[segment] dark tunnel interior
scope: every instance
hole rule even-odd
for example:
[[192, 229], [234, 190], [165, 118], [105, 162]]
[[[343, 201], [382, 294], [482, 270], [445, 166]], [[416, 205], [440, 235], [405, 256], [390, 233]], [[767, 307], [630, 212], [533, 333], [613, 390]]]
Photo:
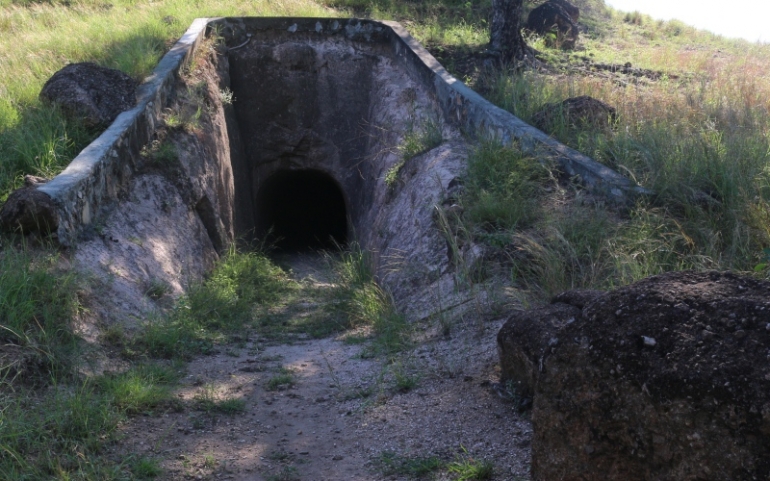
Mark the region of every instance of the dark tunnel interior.
[[332, 249], [347, 244], [348, 226], [348, 218], [345, 200], [340, 187], [330, 176], [322, 172], [313, 170], [283, 170], [272, 175], [265, 180], [258, 192], [255, 205], [257, 214], [256, 225], [257, 234], [265, 242], [280, 251], [296, 252], [309, 250]]

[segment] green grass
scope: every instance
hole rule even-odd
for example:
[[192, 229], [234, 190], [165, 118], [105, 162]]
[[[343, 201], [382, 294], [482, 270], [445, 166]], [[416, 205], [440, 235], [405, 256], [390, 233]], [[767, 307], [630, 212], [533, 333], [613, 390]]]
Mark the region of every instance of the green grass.
[[44, 379], [68, 374], [78, 345], [77, 337], [73, 335], [70, 323], [77, 313], [79, 305], [76, 293], [77, 285], [74, 274], [58, 272], [56, 266], [58, 256], [52, 253], [34, 257], [24, 251], [8, 248], [0, 256], [0, 342], [17, 354], [9, 356], [12, 361], [10, 365], [0, 366], [4, 376], [21, 373], [26, 380], [31, 381], [35, 377]]
[[220, 399], [216, 394], [213, 386], [208, 386], [194, 397], [195, 408], [208, 413], [216, 413], [228, 415], [234, 415], [245, 411], [246, 404], [245, 400], [238, 398], [230, 398]]
[[153, 458], [140, 457], [131, 461], [129, 467], [131, 473], [137, 480], [153, 479], [161, 475], [163, 472], [158, 460]]
[[99, 393], [92, 384], [86, 383], [76, 387], [60, 386], [49, 394], [41, 397], [37, 392], [4, 396], [3, 403], [4, 408], [0, 414], [0, 473], [8, 480], [58, 479], [119, 479], [122, 467], [103, 460], [104, 449], [113, 438], [119, 423], [123, 418], [122, 414], [111, 402], [109, 398]]
[[171, 315], [150, 321], [134, 341], [134, 350], [147, 352], [151, 356], [163, 358], [188, 358], [196, 354], [210, 352], [214, 345], [225, 341], [228, 334], [234, 334], [255, 322], [255, 314], [260, 306], [267, 306], [278, 302], [295, 287], [286, 274], [263, 254], [255, 252], [240, 253], [232, 248], [223, 258], [205, 281], [189, 289], [187, 294], [178, 302]]
[[346, 318], [350, 327], [369, 326], [372, 332], [372, 341], [366, 350], [371, 354], [393, 354], [402, 350], [410, 345], [411, 326], [407, 322], [404, 316], [397, 311], [389, 294], [376, 283], [370, 268], [371, 264], [369, 254], [353, 242], [333, 260], [336, 287], [334, 291], [334, 305]]
[[126, 371], [118, 374], [106, 375], [96, 380], [101, 392], [109, 398], [111, 403], [126, 414], [148, 413], [157, 408], [167, 405], [174, 399], [171, 389], [180, 377], [179, 371], [173, 367], [160, 364], [136, 364]]
[[385, 176], [385, 184], [389, 187], [394, 187], [399, 177], [401, 171], [407, 161], [440, 145], [443, 141], [443, 136], [440, 125], [436, 120], [429, 120], [424, 122], [420, 129], [410, 129], [405, 135], [398, 149], [401, 157], [401, 160], [388, 170]]
[[296, 378], [293, 370], [285, 368], [280, 368], [277, 374], [274, 375], [267, 381], [265, 386], [268, 391], [273, 391], [290, 388], [296, 384]]
[[434, 456], [419, 456], [413, 457], [400, 455], [391, 451], [383, 451], [377, 460], [377, 464], [383, 475], [390, 476], [397, 475], [404, 476], [408, 476], [412, 478], [422, 478], [432, 474], [444, 468], [446, 463], [439, 458]]
[[491, 462], [484, 460], [477, 460], [466, 456], [448, 464], [447, 471], [452, 474], [455, 481], [480, 481], [493, 479], [494, 473], [494, 466]]
[[532, 157], [523, 155], [517, 147], [504, 147], [492, 142], [482, 142], [471, 154], [468, 160], [468, 170], [464, 200], [468, 219], [474, 227], [486, 232], [527, 228], [537, 218], [539, 207], [538, 196], [550, 179], [550, 171]]

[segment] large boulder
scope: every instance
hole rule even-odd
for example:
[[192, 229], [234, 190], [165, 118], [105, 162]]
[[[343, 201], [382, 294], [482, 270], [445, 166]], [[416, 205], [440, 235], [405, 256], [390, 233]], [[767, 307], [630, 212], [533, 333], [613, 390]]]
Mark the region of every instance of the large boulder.
[[563, 122], [571, 128], [577, 128], [603, 131], [611, 128], [617, 117], [617, 112], [615, 108], [597, 99], [587, 96], [580, 96], [567, 99], [561, 102], [547, 104], [540, 110], [534, 114], [531, 121], [534, 126], [547, 133], [552, 133]]
[[[575, 322], [560, 321], [561, 328], [549, 334], [555, 339], [542, 361], [534, 388], [532, 466], [534, 480], [698, 480], [702, 479], [767, 480], [770, 472], [770, 282], [721, 272], [678, 272], [655, 276], [588, 301]], [[530, 362], [537, 363], [540, 348], [531, 348]]]
[[95, 127], [106, 127], [122, 112], [133, 107], [136, 103], [135, 92], [137, 84], [133, 79], [121, 71], [107, 68], [88, 62], [67, 65], [52, 76], [45, 84], [40, 94], [41, 99], [47, 102], [58, 104], [68, 117], [84, 121], [87, 125]]
[[577, 23], [579, 18], [579, 8], [564, 0], [550, 0], [530, 11], [525, 28], [541, 35], [556, 34], [557, 42], [562, 48], [573, 49], [577, 41], [579, 34], [579, 28]]
[[48, 233], [55, 232], [58, 226], [58, 217], [56, 205], [53, 199], [43, 192], [37, 189], [37, 184], [28, 185], [11, 193], [5, 202], [0, 208], [0, 230], [8, 232], [30, 233], [35, 232]]

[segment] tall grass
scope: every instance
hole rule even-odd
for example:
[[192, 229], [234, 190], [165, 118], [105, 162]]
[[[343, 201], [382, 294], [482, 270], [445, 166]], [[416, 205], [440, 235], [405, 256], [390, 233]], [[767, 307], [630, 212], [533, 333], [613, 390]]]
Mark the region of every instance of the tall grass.
[[[770, 216], [770, 136], [770, 81], [762, 73], [770, 63], [770, 47], [752, 46], [739, 56], [733, 52], [741, 42], [724, 42], [724, 51], [716, 53], [705, 44], [706, 56], [681, 43], [666, 44], [666, 60], [638, 57], [643, 63], [634, 65], [645, 68], [662, 68], [680, 78], [620, 85], [612, 79], [599, 76], [526, 74], [515, 76], [501, 73], [488, 81], [490, 99], [527, 121], [545, 104], [580, 95], [589, 95], [617, 107], [619, 116], [616, 128], [611, 131], [591, 131], [564, 124], [555, 126], [551, 133], [562, 141], [625, 174], [653, 192], [653, 196], [639, 201], [618, 228], [606, 232], [606, 243], [618, 265], [613, 278], [623, 283], [666, 270], [690, 268], [711, 268], [749, 271], [762, 260], [762, 251], [770, 245], [770, 232], [767, 221]], [[693, 30], [678, 34], [713, 41], [709, 36]], [[687, 68], [698, 67], [697, 74], [687, 75]]]

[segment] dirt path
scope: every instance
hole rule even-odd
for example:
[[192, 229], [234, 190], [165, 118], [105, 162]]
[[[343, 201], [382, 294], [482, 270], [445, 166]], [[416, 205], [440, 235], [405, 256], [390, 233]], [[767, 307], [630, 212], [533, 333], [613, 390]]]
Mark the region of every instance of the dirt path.
[[[422, 458], [440, 459], [445, 466], [434, 473], [436, 479], [454, 479], [445, 467], [448, 461], [489, 460], [494, 466], [494, 480], [528, 480], [531, 425], [491, 388], [497, 377], [495, 337], [502, 320], [479, 325], [475, 321], [453, 325], [450, 336], [433, 337], [431, 326], [423, 326], [426, 340], [388, 365], [381, 359], [366, 359], [361, 355], [366, 345], [345, 343], [340, 337], [279, 344], [252, 333], [247, 341], [222, 349], [221, 353], [196, 359], [187, 366], [187, 375], [178, 391], [180, 411], [133, 418], [125, 428], [125, 438], [119, 451], [160, 459], [165, 471], [162, 479], [293, 480], [354, 480], [411, 479], [407, 461]], [[299, 256], [288, 260], [295, 277], [322, 287], [327, 285], [319, 257]], [[308, 302], [307, 312], [317, 307]]]

